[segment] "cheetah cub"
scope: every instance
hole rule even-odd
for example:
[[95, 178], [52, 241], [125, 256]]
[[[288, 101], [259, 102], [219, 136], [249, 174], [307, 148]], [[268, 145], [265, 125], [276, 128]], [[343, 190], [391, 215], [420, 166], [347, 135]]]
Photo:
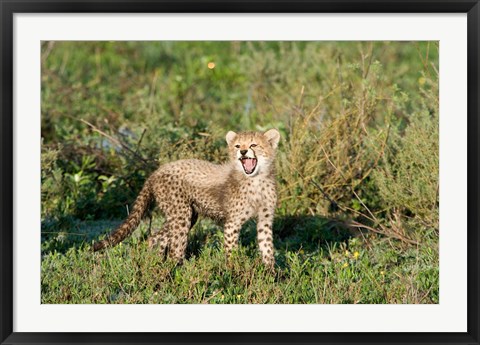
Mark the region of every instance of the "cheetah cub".
[[254, 132], [237, 133], [229, 131], [226, 136], [229, 151], [230, 161], [221, 165], [195, 159], [181, 160], [163, 165], [148, 178], [138, 196], [131, 212], [125, 221], [105, 239], [94, 244], [94, 251], [116, 245], [132, 233], [140, 223], [150, 201], [154, 200], [166, 218], [163, 228], [148, 239], [149, 247], [158, 246], [162, 255], [168, 247], [169, 256], [181, 262], [185, 255], [188, 231], [194, 226], [199, 215], [204, 215], [224, 224], [224, 244], [228, 256], [238, 244], [239, 233], [243, 224], [249, 219], [255, 217], [257, 221], [257, 240], [264, 264], [270, 268], [274, 267], [274, 251], [272, 239], [272, 226], [277, 197], [274, 169], [274, 159], [280, 136], [275, 128], [264, 133]]

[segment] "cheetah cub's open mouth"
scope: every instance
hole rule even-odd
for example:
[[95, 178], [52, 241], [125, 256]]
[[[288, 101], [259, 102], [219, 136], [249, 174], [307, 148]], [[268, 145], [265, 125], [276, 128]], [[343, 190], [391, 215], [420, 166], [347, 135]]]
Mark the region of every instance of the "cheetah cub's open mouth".
[[246, 174], [250, 175], [251, 174], [254, 172], [257, 165], [257, 160], [256, 158], [242, 157], [240, 160], [242, 164], [244, 170]]

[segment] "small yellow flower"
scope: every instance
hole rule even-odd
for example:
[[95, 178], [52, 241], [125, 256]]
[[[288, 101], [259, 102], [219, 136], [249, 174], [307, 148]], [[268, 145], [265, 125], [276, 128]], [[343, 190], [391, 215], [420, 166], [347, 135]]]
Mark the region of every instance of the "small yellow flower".
[[223, 299], [225, 298], [223, 294], [221, 296], [221, 300], [225, 300]]
[[344, 268], [348, 267], [348, 264], [349, 263], [345, 262], [342, 267]]
[[356, 260], [359, 256], [359, 253], [360, 252], [356, 251], [353, 253], [353, 256]]
[[350, 253], [347, 249], [345, 252], [345, 256], [349, 256], [350, 254]]
[[380, 271], [380, 273], [383, 277], [385, 274], [385, 272], [384, 271]]
[[237, 299], [241, 299], [241, 295], [237, 295], [237, 297], [236, 295]]
[[214, 62], [209, 62], [207, 65], [208, 68], [210, 69], [214, 69], [215, 67], [216, 66]]
[[418, 82], [420, 85], [424, 85], [426, 83], [426, 79], [424, 77], [420, 77], [418, 80]]

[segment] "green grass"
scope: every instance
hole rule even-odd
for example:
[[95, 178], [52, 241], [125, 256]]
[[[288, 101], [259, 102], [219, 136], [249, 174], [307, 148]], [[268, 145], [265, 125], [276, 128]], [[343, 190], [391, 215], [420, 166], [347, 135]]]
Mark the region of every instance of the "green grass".
[[[42, 303], [439, 303], [438, 208], [438, 42], [42, 42]], [[161, 164], [183, 158], [198, 158], [222, 163], [227, 157], [224, 137], [228, 130], [264, 130], [275, 127], [282, 135], [276, 162], [279, 200], [274, 227], [276, 273], [266, 272], [257, 253], [255, 221], [248, 222], [242, 231], [240, 246], [229, 263], [224, 257], [222, 228], [205, 219], [200, 221], [190, 234], [187, 260], [180, 267], [145, 246], [149, 220], [145, 220], [133, 236], [117, 247], [93, 254], [90, 245], [116, 227], [125, 216], [147, 176]], [[154, 212], [153, 228], [161, 227], [162, 217]], [[215, 69], [208, 68], [208, 62], [215, 62]]]
[[[228, 263], [222, 250], [223, 234], [220, 228], [207, 221], [203, 221], [194, 227], [189, 239], [188, 259], [180, 266], [169, 260], [163, 258], [153, 249], [149, 249], [142, 239], [148, 228], [148, 222], [144, 222], [132, 238], [109, 250], [93, 254], [86, 243], [76, 247], [69, 243], [64, 246], [64, 251], [53, 250], [44, 255], [42, 261], [42, 303], [261, 303], [438, 303], [438, 254], [425, 247], [405, 249], [388, 240], [369, 236], [365, 239], [353, 238], [314, 243], [305, 242], [305, 247], [301, 247], [296, 234], [283, 238], [277, 237], [275, 242], [277, 267], [274, 274], [266, 271], [256, 250], [253, 223], [246, 227], [242, 235], [241, 245]], [[79, 225], [77, 232], [89, 238], [101, 231], [114, 228], [114, 222], [93, 222]], [[319, 229], [309, 227], [312, 233]]]

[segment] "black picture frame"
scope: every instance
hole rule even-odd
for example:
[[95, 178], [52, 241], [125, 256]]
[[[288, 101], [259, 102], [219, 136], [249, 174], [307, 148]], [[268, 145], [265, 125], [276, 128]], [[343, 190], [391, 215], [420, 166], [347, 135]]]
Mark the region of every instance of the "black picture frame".
[[[100, 0], [78, 0], [74, 1], [62, 0], [0, 0], [1, 29], [0, 56], [1, 61], [0, 78], [1, 82], [0, 102], [1, 106], [0, 127], [0, 274], [0, 340], [2, 344], [45, 344], [49, 343], [76, 344], [94, 344], [117, 343], [125, 344], [232, 343], [241, 344], [292, 343], [327, 343], [344, 344], [348, 343], [445, 344], [479, 344], [479, 235], [479, 161], [479, 90], [479, 59], [480, 5], [478, 0], [414, 0], [396, 1], [374, 0], [365, 1], [343, 0], [201, 0], [197, 1], [167, 0]], [[468, 329], [466, 333], [23, 333], [13, 332], [13, 183], [14, 179], [13, 162], [13, 18], [15, 13], [143, 13], [148, 12], [171, 13], [175, 12], [204, 13], [250, 12], [271, 13], [431, 13], [452, 12], [468, 14], [468, 186]]]

